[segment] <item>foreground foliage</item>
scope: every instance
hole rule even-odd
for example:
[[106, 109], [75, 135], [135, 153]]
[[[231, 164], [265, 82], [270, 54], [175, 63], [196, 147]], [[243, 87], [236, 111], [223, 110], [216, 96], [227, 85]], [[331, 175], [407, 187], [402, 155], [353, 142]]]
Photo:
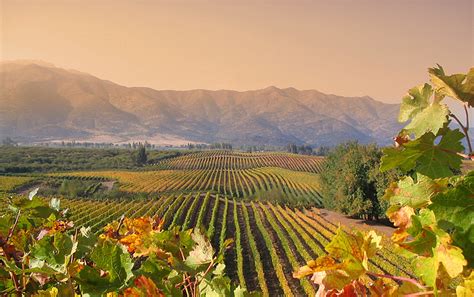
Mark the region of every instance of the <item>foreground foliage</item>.
[[[472, 253], [474, 247], [474, 172], [469, 172], [465, 175], [458, 175], [463, 158], [473, 159], [473, 152], [469, 137], [469, 108], [474, 106], [474, 67], [466, 74], [446, 75], [442, 67], [429, 69], [432, 85], [426, 84], [412, 88], [401, 104], [399, 121], [408, 123], [395, 139], [396, 147], [384, 149], [381, 167], [382, 171], [397, 168], [406, 174], [397, 182], [392, 183], [386, 191], [384, 197], [390, 204], [387, 215], [397, 228], [391, 239], [398, 245], [398, 252], [403, 255], [410, 261], [417, 279], [385, 274], [374, 273], [368, 264], [369, 259], [380, 249], [381, 238], [373, 232], [367, 234], [357, 233], [348, 234], [341, 228], [325, 249], [329, 255], [322, 256], [302, 267], [293, 276], [301, 278], [311, 274], [313, 282], [319, 285], [318, 296], [351, 296], [368, 294], [390, 296], [402, 295], [421, 296], [474, 296], [474, 259]], [[447, 95], [462, 102], [466, 115], [466, 124], [462, 123], [456, 115], [452, 114], [443, 100]], [[463, 131], [452, 130], [449, 126], [451, 119], [455, 120]], [[468, 155], [464, 154], [463, 137], [468, 145]]]
[[163, 221], [156, 217], [122, 218], [107, 225], [98, 237], [88, 227], [74, 228], [74, 223], [66, 218], [66, 210], [60, 210], [60, 201], [54, 198], [47, 204], [35, 196], [37, 190], [30, 193], [29, 197], [20, 197], [10, 200], [8, 205], [9, 211], [0, 218], [0, 295], [74, 296], [78, 294], [88, 296], [100, 296], [108, 293], [124, 296], [242, 296], [249, 295], [244, 289], [232, 287], [230, 279], [224, 275], [224, 252], [233, 240], [224, 241], [219, 251], [215, 252], [209, 241], [199, 229], [191, 230], [183, 230], [179, 227], [163, 230]]

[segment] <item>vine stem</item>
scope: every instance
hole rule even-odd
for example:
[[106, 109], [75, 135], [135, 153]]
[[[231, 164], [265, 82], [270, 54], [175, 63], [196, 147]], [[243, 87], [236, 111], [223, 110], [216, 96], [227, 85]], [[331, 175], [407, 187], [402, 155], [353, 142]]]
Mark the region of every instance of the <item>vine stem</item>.
[[119, 236], [119, 232], [121, 227], [123, 224], [125, 217], [125, 215], [122, 215], [120, 219], [119, 223], [115, 231], [114, 230], [114, 235], [118, 237]]
[[7, 243], [9, 240], [13, 235], [14, 231], [15, 230], [18, 223], [21, 212], [21, 210], [19, 209], [16, 216], [14, 224], [9, 231], [9, 233], [6, 239], [5, 243]]
[[470, 141], [469, 132], [469, 114], [467, 104], [466, 102], [464, 105], [464, 107], [466, 118], [466, 127], [465, 125], [466, 133], [466, 138], [468, 143], [469, 149], [470, 150], [469, 154], [472, 155], [473, 151], [472, 146]]
[[464, 105], [464, 108], [466, 116], [466, 125], [464, 125], [461, 121], [455, 114], [451, 113], [450, 116], [451, 117], [459, 124], [466, 138], [466, 141], [468, 145], [469, 152], [469, 156], [472, 155], [473, 151], [472, 145], [470, 140], [469, 131], [469, 116], [468, 112], [467, 107], [468, 106]]
[[415, 285], [419, 288], [424, 290], [425, 288], [425, 287], [415, 280], [410, 278], [402, 277], [398, 276], [394, 276], [385, 274], [380, 274], [371, 272], [367, 272], [367, 274], [378, 277], [387, 278], [391, 279], [405, 282], [409, 282]]
[[468, 159], [473, 159], [474, 157], [474, 155], [471, 154], [471, 155], [466, 154], [450, 150], [439, 148], [442, 151], [449, 153], [455, 154], [463, 158]]
[[[5, 249], [5, 247], [8, 243], [8, 242], [13, 235], [14, 231], [15, 230], [18, 223], [21, 212], [21, 210], [18, 210], [13, 226], [10, 228], [9, 233], [6, 239], [2, 244], [2, 249]], [[14, 273], [10, 271], [9, 273], [10, 277], [11, 278], [15, 288], [16, 294], [18, 296], [22, 296], [22, 288], [20, 287], [20, 283], [17, 277]], [[10, 260], [8, 253], [5, 253], [5, 256], [8, 261]]]

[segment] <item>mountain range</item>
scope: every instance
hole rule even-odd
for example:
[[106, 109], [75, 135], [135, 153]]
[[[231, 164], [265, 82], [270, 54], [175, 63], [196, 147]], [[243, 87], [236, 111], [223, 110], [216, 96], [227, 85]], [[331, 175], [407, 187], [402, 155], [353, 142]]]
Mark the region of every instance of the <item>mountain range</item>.
[[10, 137], [19, 142], [38, 142], [67, 140], [105, 142], [147, 141], [158, 144], [177, 144], [191, 142], [207, 143], [226, 142], [238, 145], [285, 145], [289, 143], [306, 144], [314, 146], [331, 145], [350, 140], [357, 140], [363, 143], [375, 142], [383, 145], [391, 142], [391, 137], [402, 127], [396, 121], [399, 105], [382, 103], [369, 97], [345, 97], [327, 94], [314, 90], [298, 90], [294, 88], [278, 88], [273, 86], [262, 89], [246, 91], [220, 90], [213, 91], [200, 89], [183, 91], [159, 90], [143, 87], [126, 87], [79, 71], [62, 69], [46, 63], [31, 61], [2, 62], [0, 68], [0, 138]]

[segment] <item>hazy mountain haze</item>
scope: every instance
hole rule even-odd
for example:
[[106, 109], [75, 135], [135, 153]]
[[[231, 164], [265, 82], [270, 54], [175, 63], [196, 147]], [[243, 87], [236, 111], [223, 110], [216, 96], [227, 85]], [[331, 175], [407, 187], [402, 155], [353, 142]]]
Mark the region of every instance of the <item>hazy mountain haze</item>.
[[1, 64], [0, 133], [3, 137], [9, 136], [25, 141], [45, 141], [69, 139], [96, 141], [100, 140], [117, 142], [141, 139], [158, 143], [195, 141], [200, 142], [230, 142], [236, 144], [260, 144], [283, 145], [290, 143], [318, 145], [330, 145], [353, 139], [363, 142], [387, 143], [399, 127], [395, 120], [399, 105], [384, 104], [369, 97], [345, 97], [325, 94], [315, 90], [301, 90], [271, 86], [263, 89], [246, 91], [220, 90], [214, 91], [201, 89], [184, 91], [162, 90], [140, 87], [125, 87], [82, 72], [54, 67], [49, 63], [21, 61], [17, 62], [5, 62]]

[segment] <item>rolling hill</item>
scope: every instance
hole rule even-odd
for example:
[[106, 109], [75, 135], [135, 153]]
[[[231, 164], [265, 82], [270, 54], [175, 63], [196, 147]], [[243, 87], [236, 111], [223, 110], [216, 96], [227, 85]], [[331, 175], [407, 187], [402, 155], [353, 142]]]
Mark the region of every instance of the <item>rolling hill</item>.
[[70, 140], [119, 142], [141, 140], [164, 144], [168, 142], [228, 142], [238, 145], [244, 144], [255, 145], [263, 144], [276, 145], [285, 145], [289, 143], [318, 145], [332, 145], [349, 140], [357, 140], [364, 143], [371, 142], [386, 144], [400, 127], [395, 120], [398, 112], [398, 105], [382, 103], [369, 97], [344, 97], [325, 94], [315, 90], [299, 90], [292, 88], [279, 88], [272, 86], [264, 89], [247, 91], [217, 90], [192, 90], [184, 91], [162, 90], [140, 87], [126, 87], [78, 71], [62, 69], [49, 64], [34, 62], [3, 62], [0, 67], [0, 138], [10, 137], [21, 142]]

